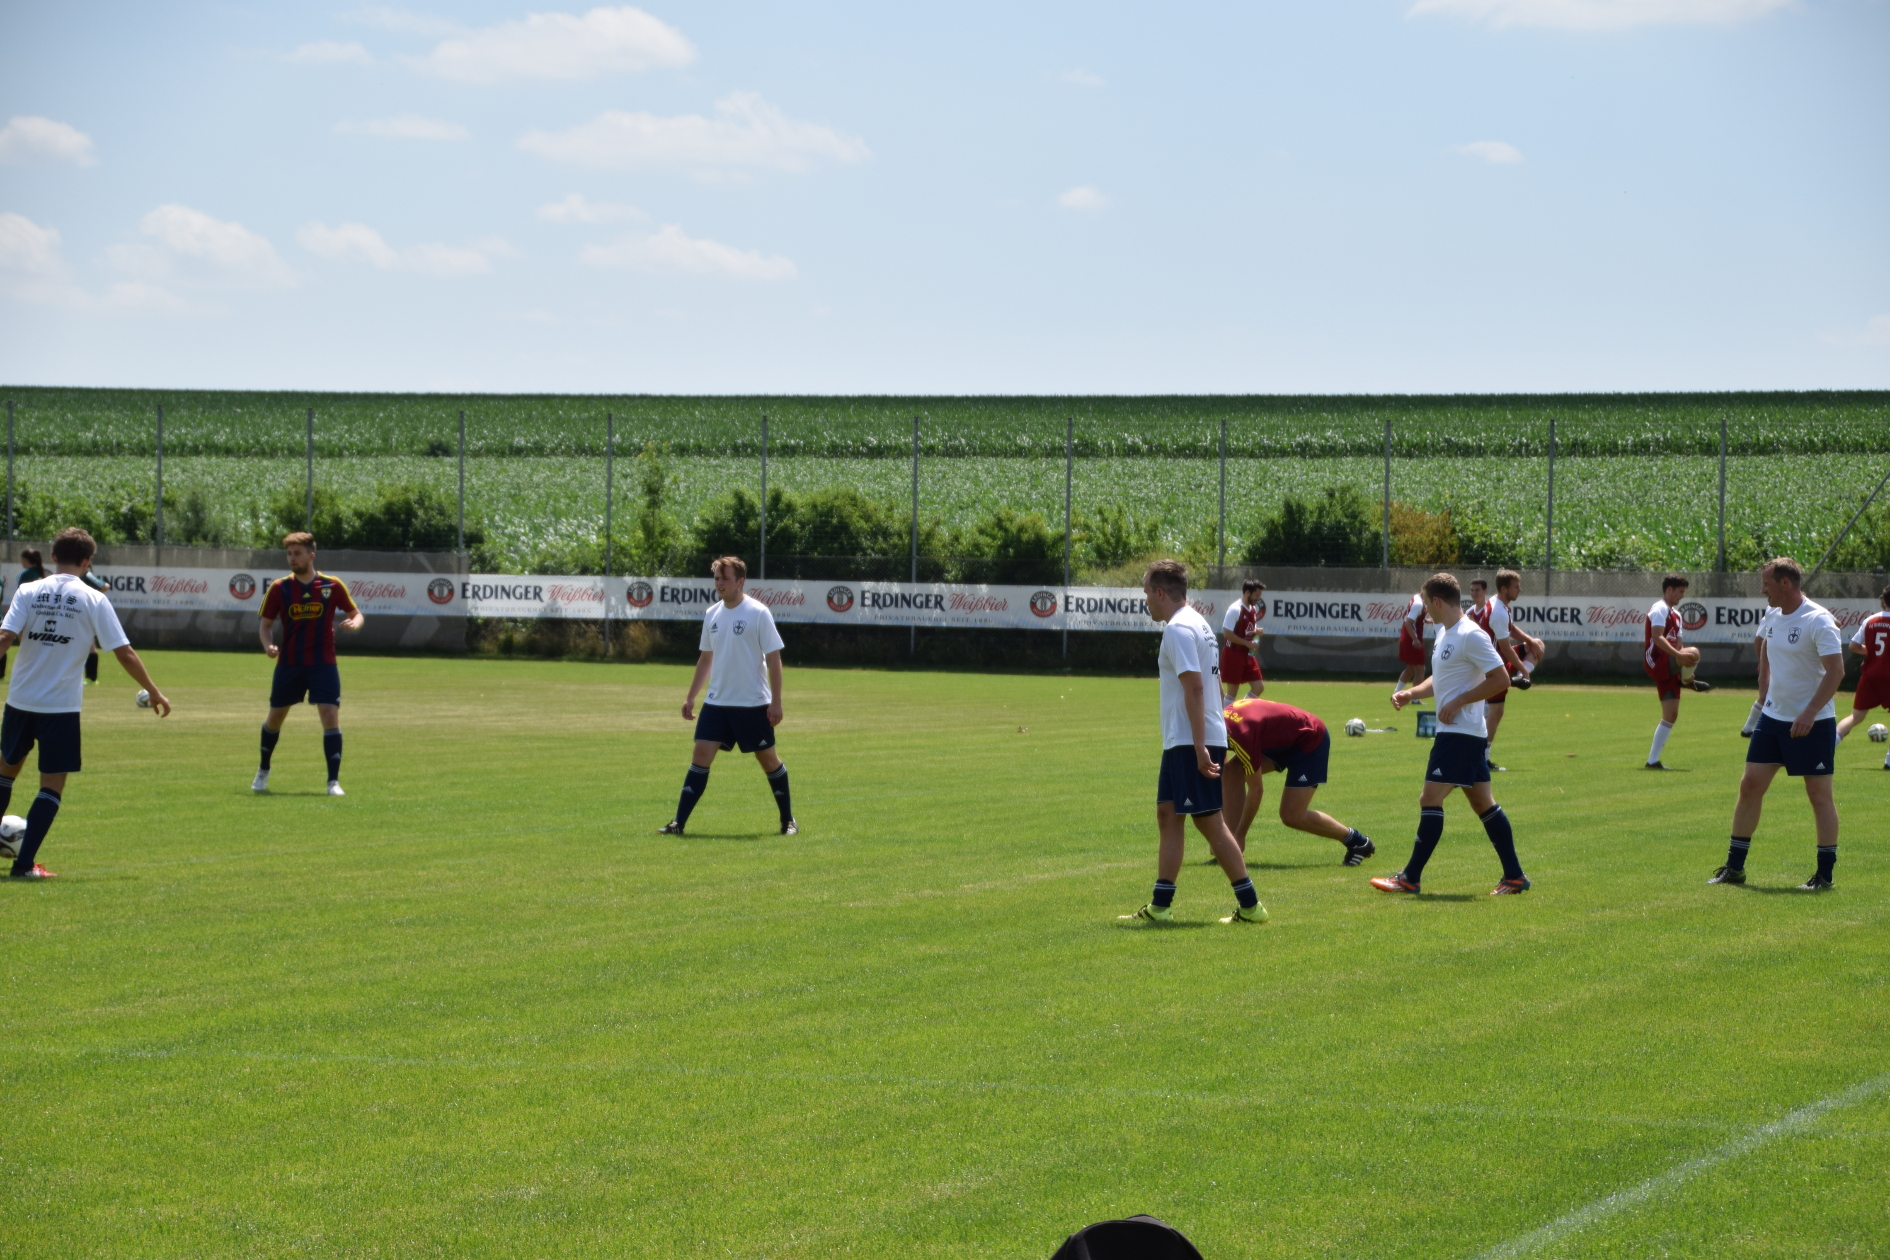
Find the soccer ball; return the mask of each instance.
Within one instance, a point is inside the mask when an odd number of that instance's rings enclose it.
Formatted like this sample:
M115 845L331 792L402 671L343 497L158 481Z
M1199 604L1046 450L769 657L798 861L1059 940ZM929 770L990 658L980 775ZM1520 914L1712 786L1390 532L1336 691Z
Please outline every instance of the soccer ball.
M1353 737L1362 737L1367 731L1366 722L1361 718L1354 717L1346 722L1344 728L1347 735Z
M1877 743L1883 743L1890 739L1890 730L1884 723L1876 723L1869 727L1867 733L1870 740Z
M0 858L10 859L17 857L27 826L25 818L15 815L6 815L0 818Z
M151 699L150 694L148 690L140 689L135 696L137 707L146 708L150 707Z

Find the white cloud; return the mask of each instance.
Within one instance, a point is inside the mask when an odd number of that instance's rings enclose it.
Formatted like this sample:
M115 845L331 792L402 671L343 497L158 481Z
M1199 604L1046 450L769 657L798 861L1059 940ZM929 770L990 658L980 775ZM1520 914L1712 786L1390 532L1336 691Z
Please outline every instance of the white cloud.
M579 252L580 262L599 267L620 267L649 272L706 275L746 280L777 281L793 279L798 273L795 264L785 257L769 256L706 239L688 237L678 225L666 225L657 232L626 238L610 245L588 245Z
M317 41L300 45L283 58L291 62L306 64L354 64L366 66L374 64L374 57L360 44L355 42Z
M1862 339L1864 344L1890 346L1890 315L1881 315L1870 318L1866 323Z
M43 277L63 274L64 268L61 252L61 236L57 229L40 227L24 216L10 212L0 214L0 269L22 275Z
M689 64L697 53L682 33L637 7L595 8L584 14L539 13L448 37L425 56L410 59L415 68L454 81L483 84L522 79L579 81L607 74Z
M437 38L461 32L466 28L450 19L380 6L366 6L344 16L348 20L391 32Z
M434 243L413 245L398 249L388 244L378 231L361 223L345 223L332 227L318 221L306 224L297 231L297 242L310 252L329 260L363 262L383 270L400 270L447 277L489 273L493 257L515 257L516 251L500 238L490 237L462 246Z
M1105 209L1111 204L1109 198L1095 187L1086 185L1071 188L1060 194L1057 200L1058 204L1065 209L1088 212L1095 212Z
M518 147L551 160L598 168L630 169L664 166L691 168L702 174L724 173L744 168L766 168L790 171L805 171L819 159L853 163L871 156L864 142L824 126L790 119L756 93L736 92L715 103L715 119L694 115L663 117L644 112L607 111L590 122L562 132L530 131L520 138Z
M0 130L0 162L16 162L42 157L65 161L81 166L94 165L93 142L89 136L68 124L37 116L14 116Z
M181 311L189 304L157 285L135 282L113 284L101 298L90 294L71 278L61 250L61 234L54 228L42 228L20 214L0 213L0 295L25 303L75 309L97 309Z
M151 243L118 244L105 251L105 265L152 282L163 282L204 289L267 289L293 286L297 279L268 240L233 221L223 221L189 207L171 203L154 209L141 220L140 231Z
M336 124L333 130L342 134L363 134L377 137L437 141L462 141L469 138L469 133L464 126L454 123L426 118L418 115L403 115L357 123L346 119Z
M539 219L558 224L599 224L615 222L648 222L649 216L634 205L622 203L607 203L591 202L581 194L573 192L558 202L545 203L537 208L536 214Z
M1106 86L1106 81L1098 75L1081 69L1071 69L1058 76L1062 82L1076 86L1090 88L1100 88Z
M1495 26L1533 26L1595 31L1618 30L1644 25L1727 24L1753 19L1790 5L1794 0L1416 0L1406 14L1410 17L1438 14L1461 17Z
M1524 159L1520 151L1515 146L1501 141L1485 140L1455 146L1454 151L1465 156L1480 159L1491 164L1510 164L1521 163Z

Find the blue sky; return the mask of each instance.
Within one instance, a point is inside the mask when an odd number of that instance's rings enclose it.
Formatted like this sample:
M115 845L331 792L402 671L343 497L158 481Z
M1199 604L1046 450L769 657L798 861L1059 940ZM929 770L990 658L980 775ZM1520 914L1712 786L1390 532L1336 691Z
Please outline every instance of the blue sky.
M1890 0L1337 0L1208 4L669 4L592 8L479 2L414 9L305 5L12 3L0 13L0 381L74 385L590 392L1083 393L1547 391L1890 387Z

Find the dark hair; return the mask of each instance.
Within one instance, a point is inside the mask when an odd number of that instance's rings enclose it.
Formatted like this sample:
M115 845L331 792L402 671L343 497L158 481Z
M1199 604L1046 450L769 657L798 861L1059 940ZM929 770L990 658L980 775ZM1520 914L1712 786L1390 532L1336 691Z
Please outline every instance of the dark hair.
M1186 566L1178 560L1164 559L1151 562L1145 570L1144 585L1160 590L1176 600L1185 599L1188 588L1188 578Z
M745 580L747 571L745 562L741 557L729 555L715 559L711 565L711 573L715 576L728 576L738 580Z
M1890 607L1890 585L1886 585L1880 596L1880 602Z
M1677 588L1686 589L1690 587L1690 580L1683 575L1676 573L1669 573L1663 579L1661 588L1663 592L1670 589Z
M1504 568L1499 570L1495 575L1495 586L1499 590L1513 583L1519 586L1521 582L1521 574L1513 569Z
M1775 578L1784 578L1790 580L1794 586L1802 584L1802 569L1796 560L1786 555L1766 561L1760 568L1761 575L1769 570Z
M1427 579L1422 589L1427 599L1447 599L1454 602L1460 602L1462 597L1461 587L1454 575L1444 572L1440 572Z
M38 549L24 547L20 553L20 560L23 566L27 566L35 568L43 568L43 559L42 554Z
M1250 592L1264 592L1266 588L1263 582L1254 578L1248 578L1243 581L1242 586L1243 595Z
M55 561L64 564L79 564L91 559L96 553L96 544L90 533L81 528L72 527L61 531L53 540L52 549Z
M311 551L316 550L316 543L312 533L305 531L295 531L283 536L282 544L285 548L292 545L303 545Z

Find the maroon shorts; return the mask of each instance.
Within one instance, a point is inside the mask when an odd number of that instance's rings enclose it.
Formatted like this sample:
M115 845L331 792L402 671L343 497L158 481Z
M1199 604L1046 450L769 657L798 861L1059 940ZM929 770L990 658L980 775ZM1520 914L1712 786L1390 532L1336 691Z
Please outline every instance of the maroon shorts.
M1677 698L1681 693L1682 681L1678 668L1669 663L1655 667L1644 666L1644 671L1657 688L1658 697L1663 701L1670 698Z
M1220 658L1221 680L1224 685L1237 685L1262 680L1262 672L1258 661L1247 649L1236 647L1223 647Z
M1401 628L1399 633L1398 656L1401 663L1407 666L1416 666L1424 664L1426 659L1424 646L1421 639L1413 639L1407 629Z
M1890 678L1876 677L1860 677L1853 699L1853 709L1858 711L1874 708L1890 708Z

